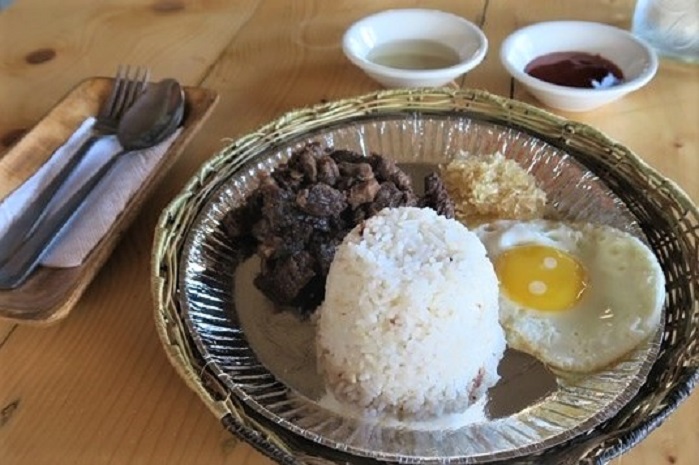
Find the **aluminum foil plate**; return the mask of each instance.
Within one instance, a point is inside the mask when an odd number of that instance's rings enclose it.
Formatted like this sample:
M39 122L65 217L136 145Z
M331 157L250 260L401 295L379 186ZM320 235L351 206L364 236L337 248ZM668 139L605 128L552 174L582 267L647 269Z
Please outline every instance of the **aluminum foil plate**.
M378 153L398 161L405 170L415 175L415 186L422 186L421 176L463 151L474 154L501 152L531 172L548 195L550 218L610 225L645 239L632 214L604 183L565 152L524 132L494 123L472 119L464 114L417 114L369 118L309 133L257 155L210 195L189 232L180 260L180 298L188 330L203 358L232 395L287 430L328 447L362 457L402 463L431 464L479 463L525 456L560 443L589 430L617 413L639 390L658 352L661 329L624 359L602 371L586 375L554 373L533 358L509 349L499 367L501 381L490 390L485 408L488 420L467 424L450 421L424 423L378 422L363 420L331 408L321 401L326 391L316 370L313 322L299 319L291 312L279 311L257 291L251 281L259 268L255 259L242 260L233 253L232 240L221 226L230 212L239 206L257 186L257 175L274 169L305 143L316 140L328 146L353 150L363 154Z

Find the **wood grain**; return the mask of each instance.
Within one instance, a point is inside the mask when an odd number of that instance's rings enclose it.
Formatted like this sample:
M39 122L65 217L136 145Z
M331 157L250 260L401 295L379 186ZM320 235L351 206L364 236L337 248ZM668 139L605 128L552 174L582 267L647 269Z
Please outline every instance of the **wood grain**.
M241 27L248 21L260 2L256 0L239 0L233 3L225 0L132 0L126 1L112 0L96 2L84 0L49 1L21 0L0 13L0 66L1 81L0 92L0 140L9 133L30 128L69 90L87 77L114 75L118 64L146 65L152 69L154 80L174 76L184 85L198 85ZM55 56L49 60L35 64L27 62L27 56L44 49L55 50Z
M589 19L628 27L634 2L630 0L559 1L547 0L453 2L446 0L269 1L257 0L141 0L92 2L85 0L16 0L0 17L0 157L25 129L32 127L71 88L86 77L112 75L118 63L149 64L156 79L172 76L189 85L200 85L217 90L222 100L203 130L198 133L122 239L67 320L46 329L0 323L0 464L203 464L268 465L272 462L228 434L170 367L153 329L149 271L153 228L160 212L206 159L223 146L225 138L235 138L293 108L375 90L380 87L346 61L338 44L344 29L355 20L374 11L400 6L432 7L454 12L482 25L490 41L490 51L482 64L457 83L537 103L504 74L497 52L503 38L517 27L544 19ZM681 185L695 201L699 198L698 163L699 116L696 104L699 99L699 69L662 60L660 72L651 85L621 101L592 113L564 115L599 127ZM695 465L699 450L699 394L694 394L662 427L612 465Z

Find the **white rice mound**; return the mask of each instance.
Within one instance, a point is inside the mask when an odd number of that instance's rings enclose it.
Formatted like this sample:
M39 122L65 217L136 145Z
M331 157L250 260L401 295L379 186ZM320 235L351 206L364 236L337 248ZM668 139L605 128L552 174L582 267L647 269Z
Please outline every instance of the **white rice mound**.
M498 380L497 367L506 346L504 333L498 321L498 280L481 240L457 221L440 216L430 209L402 207L383 210L351 231L337 250L327 278L325 300L318 312L317 341L319 370L331 395L342 404L360 408L367 414L387 414L404 419L422 419L463 411L483 397Z

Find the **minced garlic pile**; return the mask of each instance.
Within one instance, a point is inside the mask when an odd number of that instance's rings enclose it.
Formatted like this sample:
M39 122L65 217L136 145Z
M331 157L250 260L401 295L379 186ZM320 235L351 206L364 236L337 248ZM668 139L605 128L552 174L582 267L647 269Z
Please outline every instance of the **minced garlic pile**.
M545 192L537 187L534 177L526 172L516 161L506 158L500 153L476 156L463 153L441 168L441 175L447 190L455 205L456 219L469 227L497 219L516 219L525 220L543 217L547 200Z

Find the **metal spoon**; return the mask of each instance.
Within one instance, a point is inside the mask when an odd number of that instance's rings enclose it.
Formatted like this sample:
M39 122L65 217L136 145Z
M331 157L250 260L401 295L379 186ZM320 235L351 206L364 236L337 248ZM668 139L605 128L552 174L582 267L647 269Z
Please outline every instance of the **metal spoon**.
M27 237L7 260L0 264L0 289L12 289L21 285L37 267L41 259L70 219L80 208L87 196L122 155L157 145L171 135L181 123L184 115L184 93L178 82L171 78L149 86L134 104L124 115L119 125L117 137L123 149L112 157L69 198L61 207L39 219L33 234Z

